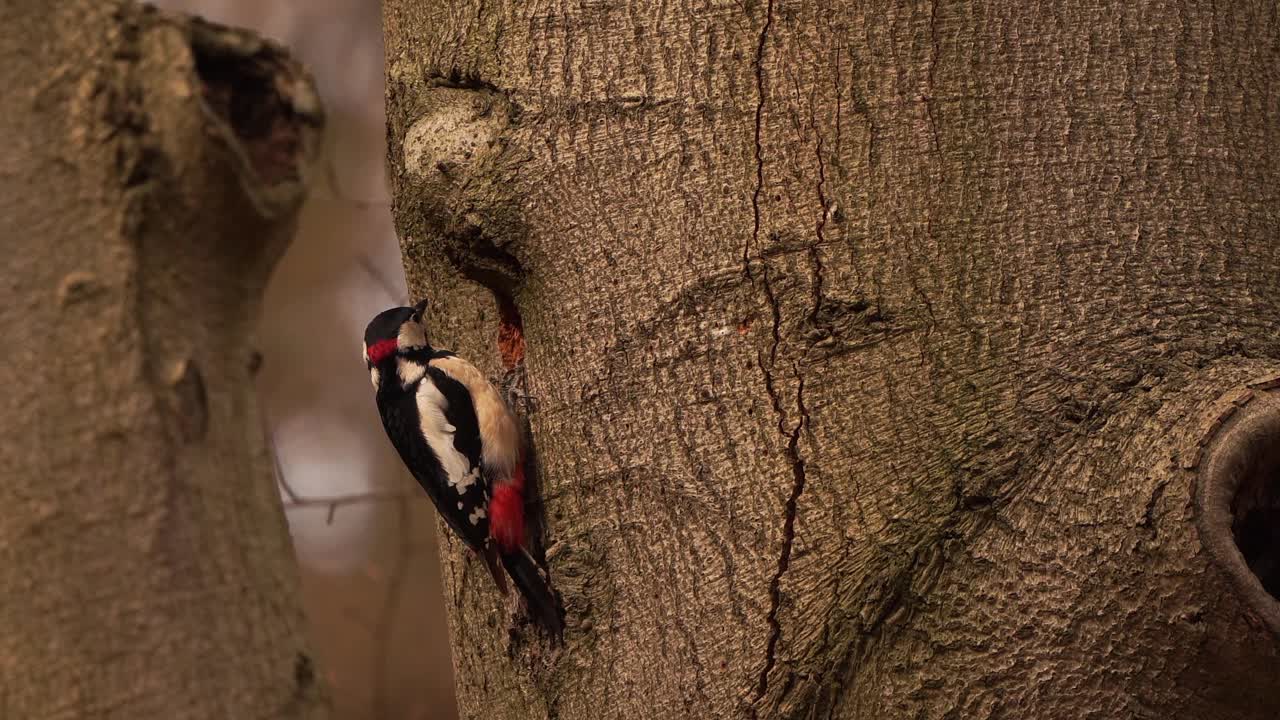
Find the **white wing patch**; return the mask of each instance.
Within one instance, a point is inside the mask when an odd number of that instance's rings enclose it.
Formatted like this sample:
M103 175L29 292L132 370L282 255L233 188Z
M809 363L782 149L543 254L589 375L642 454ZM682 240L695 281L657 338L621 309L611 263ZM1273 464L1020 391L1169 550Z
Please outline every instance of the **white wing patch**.
M448 406L447 400L432 381L428 378L419 384L416 397L420 418L422 433L429 446L440 462L448 483L461 494L478 479L478 468L471 468L468 459L453 446L453 426L448 423L445 417L445 411ZM425 368L418 366L425 374Z
M426 367L419 363L409 360L402 359L397 360L397 371L403 386L407 387L421 380L426 373ZM442 397L442 403L446 404Z
M491 471L501 476L509 477L519 462L521 442L520 431L512 413L497 391L483 374L467 361L455 356L432 358L430 365L440 370L466 387L473 402L481 435L484 440L482 447L482 462Z
M478 481L480 468L476 467L461 477L456 479L452 476L449 477L449 483L460 495L464 494L471 485Z
M470 523L473 525L477 525L480 520L488 516L484 507L477 507L469 516Z

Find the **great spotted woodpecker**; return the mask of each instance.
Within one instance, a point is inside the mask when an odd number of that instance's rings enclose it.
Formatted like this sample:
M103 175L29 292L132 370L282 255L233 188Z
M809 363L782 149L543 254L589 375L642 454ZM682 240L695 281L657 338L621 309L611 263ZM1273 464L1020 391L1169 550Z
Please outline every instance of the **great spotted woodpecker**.
M515 417L494 387L476 367L449 351L431 348L422 319L426 300L413 307L396 307L380 313L366 326L364 355L376 393L376 401L385 430L401 458L452 530L474 551L483 556L502 594L508 590L498 562L507 570L534 614L556 640L562 635L562 622L557 604L537 566L524 547L524 484L522 438Z

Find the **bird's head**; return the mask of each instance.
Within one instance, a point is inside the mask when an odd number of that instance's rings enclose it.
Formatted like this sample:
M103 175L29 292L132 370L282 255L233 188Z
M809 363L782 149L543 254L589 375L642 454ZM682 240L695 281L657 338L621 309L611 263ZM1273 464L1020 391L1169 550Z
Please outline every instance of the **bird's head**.
M412 307L398 307L385 310L372 319L366 328L364 342L364 357L369 368L374 369L388 360L409 351L427 348L428 344L426 329L423 323L423 315L428 302L424 300Z

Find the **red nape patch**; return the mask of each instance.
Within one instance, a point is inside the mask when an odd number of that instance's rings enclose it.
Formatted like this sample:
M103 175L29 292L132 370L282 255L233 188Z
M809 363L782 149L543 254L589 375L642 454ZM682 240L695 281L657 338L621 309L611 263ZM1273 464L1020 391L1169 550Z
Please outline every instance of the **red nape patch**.
M380 341L367 348L367 355L370 363L377 364L383 359L395 353L398 347L397 339L389 339Z
M523 498L521 491L511 484L503 484L495 489L489 503L488 513L489 517L490 535L497 543L502 552L511 553L523 544L524 536Z

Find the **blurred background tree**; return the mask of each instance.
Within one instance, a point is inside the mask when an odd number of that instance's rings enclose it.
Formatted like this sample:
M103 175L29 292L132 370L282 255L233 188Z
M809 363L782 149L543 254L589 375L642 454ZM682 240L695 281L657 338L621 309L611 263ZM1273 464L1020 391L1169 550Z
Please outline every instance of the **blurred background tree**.
M404 299L403 273L389 213L385 181L382 42L379 4L376 0L160 1L164 10L189 12L216 22L252 30L282 43L312 73L326 112L317 175L296 220L297 232L267 285L254 345L262 359L256 378L262 414L278 459L278 473L301 570L302 598L317 660L314 667L328 679L336 718L377 718L389 720L448 719L456 714L430 507L410 493L410 482L382 433L359 352L364 324L374 313ZM15 24L5 23L4 36L16 42ZM75 16L73 10L63 7L53 17ZM58 105L47 99L41 109L55 111ZM9 75L16 78L20 64L12 64ZM25 107L31 101L19 98L14 106ZM11 173L7 182L25 182ZM22 85L40 84L27 76Z
M304 604L320 666L330 684L335 719L448 720L456 716L445 616L439 582L433 510L418 494L382 432L359 349L365 324L376 312L405 300L403 273L386 191L381 5L375 0L163 0L157 5L261 33L284 44L312 73L328 114L321 161L323 171L301 211L298 232L268 285L257 341L264 358L258 386L264 414L279 460L288 517L302 572Z
M54 3L22 0L0 4L0 183L0 240L8 258L0 271L0 332L6 339L0 378L4 391L0 432L0 718L324 718L327 707L301 612L296 564L274 486L252 382L259 361L251 339L267 279L293 236L323 130L323 108L307 74L283 49L244 32L170 16L132 2L83 0Z

